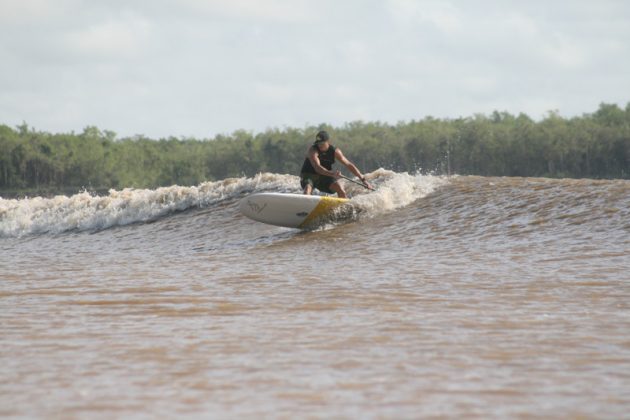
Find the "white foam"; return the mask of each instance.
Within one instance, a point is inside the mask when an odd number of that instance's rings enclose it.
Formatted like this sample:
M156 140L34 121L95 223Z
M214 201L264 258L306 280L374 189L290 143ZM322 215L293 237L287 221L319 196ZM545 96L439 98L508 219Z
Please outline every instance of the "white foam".
M357 196L353 199L360 207L364 209L368 216L373 216L389 212L396 209L406 206L419 199L426 196L440 187L448 183L448 178L443 176L439 176L402 173L398 173L384 169L380 169L368 175L368 182L374 179L378 181L376 191Z
M189 187L175 186L158 188L154 190L138 189L110 190L108 196L97 196L84 192L69 197L60 195L52 198L44 198L40 197L9 200L0 199L0 237L11 237L45 233L59 233L74 230L82 231L103 229L109 227L153 220L176 211L180 211L193 207L206 207L223 200L238 196L246 192L260 190L290 190L292 186L298 185L297 177L290 175L281 175L265 173L251 178L231 178L215 182L208 182Z

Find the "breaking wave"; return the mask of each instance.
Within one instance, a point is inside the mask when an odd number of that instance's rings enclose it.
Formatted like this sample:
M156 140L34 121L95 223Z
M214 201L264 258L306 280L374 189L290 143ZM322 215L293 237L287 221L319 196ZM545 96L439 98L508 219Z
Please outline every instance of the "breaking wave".
M292 175L264 173L250 178L231 178L214 182L206 182L196 186L173 186L154 189L136 189L110 190L108 195L100 196L87 192L66 196L61 195L50 198L39 197L19 199L0 199L0 237L15 237L47 233L56 234L72 231L92 231L138 223L153 221L173 213L195 208L209 208L219 203L234 201L249 193L266 191L289 192L299 192L298 177ZM354 196L356 203L369 215L376 215L402 207L428 194L448 181L443 177L413 175L380 169L367 176L377 188L376 192L367 193L361 186L345 183L349 193Z

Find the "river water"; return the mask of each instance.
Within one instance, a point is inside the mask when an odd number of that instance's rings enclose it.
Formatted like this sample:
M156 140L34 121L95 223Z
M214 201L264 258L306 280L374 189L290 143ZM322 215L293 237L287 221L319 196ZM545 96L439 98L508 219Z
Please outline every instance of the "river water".
M269 174L186 187L114 191L100 197L85 193L67 196L0 201L0 416L60 418L180 417L185 418L292 418L545 417L628 418L630 414L630 181L614 181L422 176L380 170L368 175L378 191L367 193L352 184L346 185L360 211L353 219L332 222L310 233L270 226L246 219L237 212L240 198L258 191L298 192L296 176Z

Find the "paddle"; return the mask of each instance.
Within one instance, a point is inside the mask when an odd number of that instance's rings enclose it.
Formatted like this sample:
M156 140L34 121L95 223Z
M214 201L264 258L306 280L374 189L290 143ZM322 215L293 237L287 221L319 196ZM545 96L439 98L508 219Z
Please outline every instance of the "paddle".
M360 182L354 180L341 174L339 176L342 178L354 183L360 185L365 188L372 191L376 191L375 189L367 186Z

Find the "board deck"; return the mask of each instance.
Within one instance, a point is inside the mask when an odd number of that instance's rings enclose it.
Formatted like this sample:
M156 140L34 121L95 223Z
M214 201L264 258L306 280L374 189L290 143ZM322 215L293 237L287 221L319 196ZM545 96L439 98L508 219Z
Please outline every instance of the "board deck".
M242 214L249 218L260 222L279 226L302 229L308 229L316 225L332 213L333 209L349 202L351 200L334 197L286 193L257 193L243 198L238 205Z

